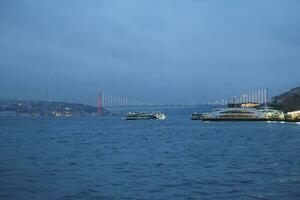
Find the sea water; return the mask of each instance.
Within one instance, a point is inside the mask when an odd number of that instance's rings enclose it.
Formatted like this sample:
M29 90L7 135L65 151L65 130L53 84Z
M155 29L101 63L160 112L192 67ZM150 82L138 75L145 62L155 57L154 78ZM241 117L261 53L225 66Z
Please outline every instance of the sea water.
M140 121L129 121L121 120L121 116L56 118L47 117L31 118L12 118L0 119L0 199L146 199L164 199L168 200L181 199L268 199L277 200L300 199L300 124L292 123L240 122L203 122L190 120L191 108L174 108L165 109L167 119L163 121L148 120Z

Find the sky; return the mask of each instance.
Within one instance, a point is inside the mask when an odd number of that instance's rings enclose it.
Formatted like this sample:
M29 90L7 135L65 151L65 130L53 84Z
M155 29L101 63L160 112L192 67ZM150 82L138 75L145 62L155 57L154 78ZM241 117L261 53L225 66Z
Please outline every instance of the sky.
M272 91L280 92L300 85L300 0L253 0L249 1L231 0L66 0L13 0L1 0L0 5L0 99L12 99L53 100L96 104L98 90L118 96L164 103L179 103L196 102L227 98L257 89L268 88Z

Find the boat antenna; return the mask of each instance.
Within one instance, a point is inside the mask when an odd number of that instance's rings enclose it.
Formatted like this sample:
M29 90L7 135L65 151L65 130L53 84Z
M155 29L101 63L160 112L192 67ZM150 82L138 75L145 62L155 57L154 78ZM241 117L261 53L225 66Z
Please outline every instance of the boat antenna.
M234 95L233 100L233 106L236 107L236 100Z

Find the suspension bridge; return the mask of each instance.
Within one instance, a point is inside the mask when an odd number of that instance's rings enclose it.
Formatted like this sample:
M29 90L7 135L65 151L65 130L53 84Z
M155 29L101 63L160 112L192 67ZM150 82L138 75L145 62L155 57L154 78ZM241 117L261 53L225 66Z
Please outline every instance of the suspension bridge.
M212 106L225 106L230 103L234 103L237 104L250 102L255 103L264 104L266 105L269 99L268 89L264 88L266 89L261 89L243 93L239 95L224 99L194 103L171 104L160 103L144 100L128 98L129 97L116 96L106 92L100 91L98 93L98 116L102 113L103 108L107 109L114 108L129 107L127 108L134 107L151 107L174 106L201 106L205 105Z

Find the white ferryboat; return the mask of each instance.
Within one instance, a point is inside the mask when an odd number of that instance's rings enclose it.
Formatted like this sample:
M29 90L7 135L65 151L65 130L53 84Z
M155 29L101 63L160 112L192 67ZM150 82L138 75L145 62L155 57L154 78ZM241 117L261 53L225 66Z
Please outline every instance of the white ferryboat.
M163 113L159 112L150 113L140 112L129 112L129 113L125 115L122 119L127 120L147 120L151 119L158 120L162 120L166 119L166 117Z
M251 102L246 104L238 105L230 105L230 106L226 108L222 108L214 109L212 112L208 113L202 113L201 118L201 120L206 121L277 121L284 120L285 116L283 112L269 108L259 108L248 105L251 104L252 106Z

